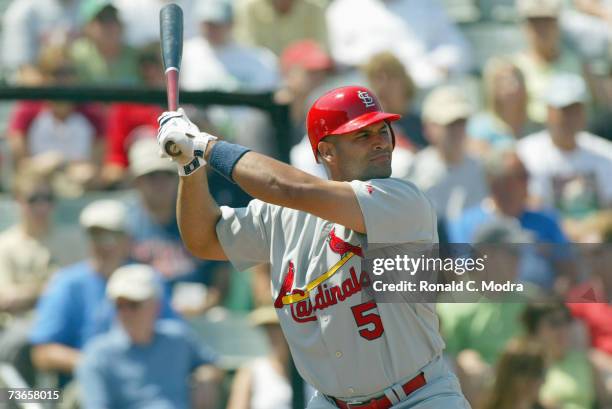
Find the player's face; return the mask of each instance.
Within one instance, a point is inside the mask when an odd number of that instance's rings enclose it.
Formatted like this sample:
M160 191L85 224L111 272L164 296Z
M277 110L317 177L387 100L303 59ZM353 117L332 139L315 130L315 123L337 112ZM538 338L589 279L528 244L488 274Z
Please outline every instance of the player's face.
M365 180L391 177L391 161L393 146L391 131L389 125L385 122L379 122L351 133L342 135L333 135L320 142L319 147L323 161L327 164L333 180L341 180L345 181L356 180Z

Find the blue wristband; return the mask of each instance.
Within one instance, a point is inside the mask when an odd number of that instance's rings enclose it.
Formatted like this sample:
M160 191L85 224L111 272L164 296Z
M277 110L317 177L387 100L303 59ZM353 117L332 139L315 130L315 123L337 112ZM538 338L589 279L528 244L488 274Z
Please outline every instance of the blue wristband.
M232 176L233 169L243 155L251 150L243 146L222 141L219 141L215 143L211 149L208 161L209 166L231 182L235 183Z

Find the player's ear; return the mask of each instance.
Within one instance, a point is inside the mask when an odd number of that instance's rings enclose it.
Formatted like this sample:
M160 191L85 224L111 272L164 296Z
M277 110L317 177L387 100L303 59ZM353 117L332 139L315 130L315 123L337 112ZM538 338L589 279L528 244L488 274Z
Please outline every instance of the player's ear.
M334 145L328 141L319 141L317 148L319 155L320 161L328 163L332 161L336 154L336 150Z

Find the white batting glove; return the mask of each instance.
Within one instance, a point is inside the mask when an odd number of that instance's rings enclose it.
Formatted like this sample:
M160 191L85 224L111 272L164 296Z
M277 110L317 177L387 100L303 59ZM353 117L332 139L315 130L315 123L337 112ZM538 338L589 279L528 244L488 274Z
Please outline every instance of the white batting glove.
M162 156L169 157L179 165L179 175L186 176L193 174L198 169L206 164L204 154L209 141L218 139L216 137L200 131L196 125L190 121L182 108L180 108L176 111L169 111L165 112L158 118L159 128L157 139L162 152ZM179 155L171 155L166 150L170 143L175 144L174 148L181 152Z

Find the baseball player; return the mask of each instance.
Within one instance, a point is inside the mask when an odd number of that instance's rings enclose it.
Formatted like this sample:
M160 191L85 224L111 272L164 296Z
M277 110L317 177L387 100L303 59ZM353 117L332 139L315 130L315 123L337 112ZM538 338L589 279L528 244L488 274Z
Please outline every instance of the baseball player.
M308 134L316 160L325 166L330 180L321 179L241 146L224 142L198 130L181 109L161 115L158 139L161 148L174 141L182 153L172 159L178 163L180 178L177 215L184 243L194 254L205 259L228 260L240 271L262 263L271 263L271 284L275 307L296 366L303 378L318 391L308 404L308 409L469 408L456 379L441 359L444 344L438 331L439 322L431 304L378 304L371 299L364 302L360 260L370 243L404 244L437 242L436 217L431 204L412 183L391 178L391 157L395 142L390 123L401 117L383 111L377 99L366 87L349 86L332 90L318 99L309 110L307 121ZM203 165L211 167L255 197L246 208L219 207L209 193Z

